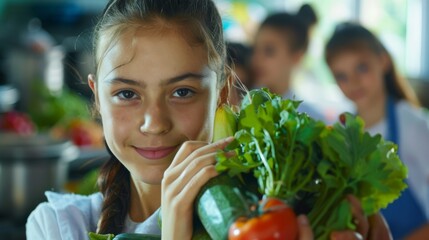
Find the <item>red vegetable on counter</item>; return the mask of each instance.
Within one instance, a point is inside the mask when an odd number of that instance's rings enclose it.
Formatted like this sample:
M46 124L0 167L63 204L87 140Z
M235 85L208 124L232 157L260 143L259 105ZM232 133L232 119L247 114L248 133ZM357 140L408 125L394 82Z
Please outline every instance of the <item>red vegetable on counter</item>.
M30 135L35 133L35 128L33 123L29 117L26 114L14 111L13 111L5 113L3 116L0 117L0 131L10 132L22 135Z

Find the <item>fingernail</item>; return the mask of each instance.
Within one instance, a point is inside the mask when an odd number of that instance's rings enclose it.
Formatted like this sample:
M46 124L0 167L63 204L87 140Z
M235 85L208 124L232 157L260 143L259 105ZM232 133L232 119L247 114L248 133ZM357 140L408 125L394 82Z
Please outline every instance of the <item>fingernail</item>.
M305 215L301 215L299 216L298 217L298 224L302 226L306 226L310 224L309 223L308 219Z
M235 137L231 136L226 138L223 140L226 142L231 142L235 139L233 138Z

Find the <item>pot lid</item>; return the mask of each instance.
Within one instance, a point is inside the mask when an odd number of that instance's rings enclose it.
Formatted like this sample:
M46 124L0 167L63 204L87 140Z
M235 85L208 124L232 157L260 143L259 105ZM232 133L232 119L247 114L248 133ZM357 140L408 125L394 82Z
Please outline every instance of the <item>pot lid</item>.
M8 160L14 160L18 159L22 160L49 159L64 159L69 161L74 159L79 155L79 150L70 140L62 139L55 139L47 135L40 135L42 134L27 136L23 136L15 134L5 133L0 133L0 161Z

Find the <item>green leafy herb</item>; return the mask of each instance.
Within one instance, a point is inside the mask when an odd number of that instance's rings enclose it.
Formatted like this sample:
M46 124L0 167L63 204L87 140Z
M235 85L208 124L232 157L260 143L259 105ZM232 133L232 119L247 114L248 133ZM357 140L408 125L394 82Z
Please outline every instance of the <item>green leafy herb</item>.
M225 171L231 176L239 176L244 173L253 173L258 183L260 193L270 197L275 197L287 200L299 212L307 213L316 235L317 239L327 239L332 230L354 229L349 202L344 199L349 194L355 195L361 202L366 215L372 215L399 197L402 190L406 188L404 180L408 172L398 157L396 145L383 139L380 135L372 136L364 131L364 125L361 119L350 114L343 115L344 123L337 123L332 126L327 126L322 122L313 119L304 113L297 111L300 102L282 99L264 89L252 91L246 96L239 113L235 115L237 130L234 135L235 139L225 150L234 150L238 153L233 157L228 157L222 152L218 154L217 170L221 172Z

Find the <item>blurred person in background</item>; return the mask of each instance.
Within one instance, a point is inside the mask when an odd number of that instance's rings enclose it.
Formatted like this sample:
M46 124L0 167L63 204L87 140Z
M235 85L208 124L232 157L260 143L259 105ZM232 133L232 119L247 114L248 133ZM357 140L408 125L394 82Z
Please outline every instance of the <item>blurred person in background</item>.
M365 122L367 130L372 134L380 134L387 139L396 143L402 160L408 167L409 178L408 180L409 188L404 191L401 197L382 212L390 226L394 239L428 239L429 233L429 226L428 222L429 210L429 150L428 146L429 138L429 117L419 103L418 99L407 81L399 75L389 53L377 37L363 26L353 23L343 23L338 25L333 35L329 40L326 47L325 56L328 65L339 87L347 98L351 100L356 105L357 113Z
M274 14L269 16L262 22L255 39L252 60L252 67L257 87L267 87L273 92L287 98L302 100L297 98L291 89L293 74L300 65L309 45L310 32L313 26L317 21L316 13L310 5L304 4L296 14L292 14L284 12ZM304 101L299 108L300 111L305 112L312 117L317 119L326 121L326 117L313 106Z
M252 76L250 72L251 71L250 67L251 51L252 51L251 47L241 43L229 42L231 43L227 43L227 60L228 66L230 66L233 72L233 85L230 93L229 102L234 105L240 105L241 99L247 89L251 89L253 86L253 80Z

